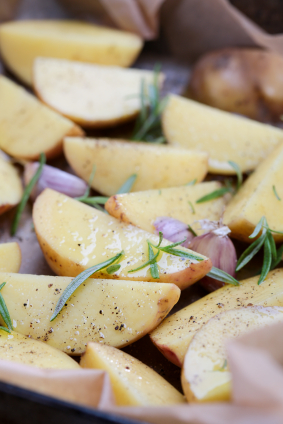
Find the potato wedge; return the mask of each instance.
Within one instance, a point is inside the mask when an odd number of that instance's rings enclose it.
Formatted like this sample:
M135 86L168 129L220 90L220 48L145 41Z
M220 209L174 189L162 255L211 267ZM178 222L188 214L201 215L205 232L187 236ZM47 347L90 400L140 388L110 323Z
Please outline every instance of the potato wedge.
M86 368L102 369L108 372L115 397L116 405L121 406L157 406L181 403L185 402L184 396L162 377L152 369L137 359L128 354L113 347L99 344L100 343L88 343L86 351L82 357L80 363L81 367Z
M7 161L0 156L0 182L1 180L0 189L0 215L2 214L16 205L20 202L23 193L23 189L20 177L15 167ZM0 142L1 145L1 139Z
M235 174L235 170L230 165L227 161L233 161L237 163L242 172L253 170L274 148L278 142L283 142L283 131L280 129L225 112L176 95L172 95L164 111L162 119L163 130L166 138L169 144L192 150L208 152L210 156L209 161L209 172L219 174Z
M16 242L9 242L11 243L6 243L0 244L0 272L10 272L15 273L19 272L21 264L21 250L19 244Z
M63 291L71 281L71 278L4 273L0 273L0 283L7 282L1 292L7 305L15 331L42 341L54 347L72 355L79 355L84 352L88 341L93 341L107 344L117 347L123 347L139 339L157 326L177 302L180 296L180 290L173 284L148 283L89 279L77 289L61 312L54 321L50 322L53 311Z
M160 190L153 190L115 195L109 198L105 207L109 214L124 222L137 226L148 232L155 233L154 221L159 217L166 216L174 218L191 225L196 232L200 234L202 230L199 230L200 225L194 222L201 219L206 219L218 221L222 215L226 202L226 197L221 197L208 202L196 204L198 199L220 188L221 184L215 181L197 184L193 186L186 186L167 188Z
M56 113L47 107L43 105L33 96L24 89L4 76L0 76L0 148L13 157L29 160L35 160L39 158L40 153L44 152L47 158L53 158L62 152L62 140L65 135L83 135L83 131L72 122Z
M154 72L136 69L127 69L116 67L95 65L72 61L48 58L37 58L34 63L33 86L39 99L59 113L84 127L103 128L116 125L130 120L136 117L140 110L140 93L142 80L146 87L154 82ZM163 80L162 74L159 78L160 86Z
M42 342L13 331L10 334L0 329L0 360L3 360L15 362L40 368L57 369L79 369L80 367L77 362L64 353L57 349Z
M188 402L210 402L230 400L231 394L231 377L228 366L225 344L228 340L235 338L254 330L283 321L283 307L271 307L254 306L250 307L244 307L223 312L213 317L196 333L191 342L185 357L182 372L182 386Z
M130 270L137 268L148 261L148 248L147 239L151 240L154 244L158 244L158 237L133 226L121 222L105 213L100 211L52 190L46 189L36 200L33 211L33 217L36 234L40 245L48 264L57 275L77 276L83 270L107 260L124 250L124 254L120 263L121 267L113 274L108 274L106 268L92 275L96 278L112 278L126 280L148 281L172 283L183 289L192 284L210 271L212 265L210 259L200 255L204 260L200 261L186 259L165 253L161 253L156 260L158 265L160 278L155 280L151 275L149 265L134 273L129 273ZM195 253L181 247L184 252L190 252L195 255ZM171 243L164 241L164 246Z
M76 60L86 62L108 65L129 66L133 63L140 51L143 45L141 38L134 34L78 21L42 20L38 20L30 21L27 20L23 21L16 21L2 24L0 28L0 49L1 55L6 65L20 80L29 85L32 85L32 68L34 59L39 56Z
M96 165L96 172L91 186L96 190L106 195L110 196L117 193L118 190L133 173L137 174L137 178L131 190L136 191L173 187L186 184L195 178L199 182L205 178L207 172L208 162L208 157L206 153L173 148L167 146L155 145L149 143L135 142L129 142L120 140L104 139L84 139L74 137L70 138L66 137L64 141L64 153L69 164L80 177L88 182L93 166Z
M282 201L278 200L277 194L283 200L283 144L280 143L268 157L260 164L252 175L250 175L238 192L232 199L225 211L223 218L224 222L231 230L231 236L249 243L255 240L249 238L258 222L259 222L262 216L266 217L269 227L276 231L283 232L283 208ZM283 234L272 233L276 242L283 242ZM274 191L274 190L276 190L277 196Z
M152 341L165 356L169 360L178 366L182 366L187 349L193 337L203 324L219 312L228 310L243 306L261 305L262 306L283 306L283 287L282 283L283 275L283 269L277 269L270 272L262 285L258 286L258 276L241 281L241 285L237 286L227 285L207 295L201 299L187 306L169 317L154 331L150 335Z

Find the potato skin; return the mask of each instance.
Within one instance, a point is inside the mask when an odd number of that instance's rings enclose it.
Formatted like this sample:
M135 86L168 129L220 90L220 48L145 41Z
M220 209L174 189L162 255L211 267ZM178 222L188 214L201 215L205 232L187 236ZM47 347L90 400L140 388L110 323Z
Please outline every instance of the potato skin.
M277 54L257 49L238 49L233 48L215 51L204 56L198 61L194 68L191 79L189 88L191 97L198 101L223 110L244 115L261 122L270 122L274 123L279 122L280 116L283 112L283 58Z

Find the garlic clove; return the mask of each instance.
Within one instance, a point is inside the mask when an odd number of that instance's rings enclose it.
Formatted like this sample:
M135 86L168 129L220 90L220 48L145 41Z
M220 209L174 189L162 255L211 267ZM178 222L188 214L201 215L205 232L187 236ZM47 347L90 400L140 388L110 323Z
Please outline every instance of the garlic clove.
M78 177L54 167L48 165L44 165L42 172L36 184L33 189L30 197L34 201L39 194L46 188L50 188L66 195L74 198L83 196L88 186L87 183ZM25 186L28 184L36 172L39 166L39 162L30 162L25 165L24 174L24 182Z
M157 233L162 232L164 238L174 243L187 239L182 245L188 247L184 245L187 244L188 245L194 236L188 228L188 225L178 220L171 217L158 217L153 224L155 228Z
M210 258L214 267L218 268L226 272L235 278L235 272L237 260L236 251L233 243L227 235L219 235L219 233L224 234L228 231L224 228L222 232L218 229L194 238L190 243L189 248L194 251L202 254ZM209 277L204 277L200 282L202 286L211 292L225 285L225 283L219 281Z

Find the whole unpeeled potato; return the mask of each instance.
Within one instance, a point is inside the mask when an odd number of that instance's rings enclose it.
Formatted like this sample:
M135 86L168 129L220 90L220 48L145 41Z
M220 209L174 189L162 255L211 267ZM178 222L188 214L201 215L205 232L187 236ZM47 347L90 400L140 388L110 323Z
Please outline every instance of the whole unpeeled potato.
M20 2L19 0L1 0L0 3L0 22L3 22L7 20L11 20L13 18L17 8Z
M230 48L212 52L202 57L195 66L192 75L190 83L190 94L195 100L220 109L244 115L256 120L263 122L278 122L283 111L283 57L273 53L257 49L242 49Z

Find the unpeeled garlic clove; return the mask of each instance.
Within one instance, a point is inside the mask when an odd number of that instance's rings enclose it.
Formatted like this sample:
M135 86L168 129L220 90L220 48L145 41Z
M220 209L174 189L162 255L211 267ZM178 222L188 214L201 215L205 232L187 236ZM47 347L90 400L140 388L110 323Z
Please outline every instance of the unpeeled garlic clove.
M231 232L227 226L220 226L219 228L197 237L192 240L189 246L190 249L196 252L204 255L210 258L214 267L218 268L235 277L236 271L235 273L237 259L235 247L227 234ZM202 286L211 292L225 285L225 283L219 281L209 277L204 277L200 282Z
M192 233L188 228L188 225L176 219L169 217L158 217L153 224L155 228L157 233L162 232L164 238L174 243L187 239L182 245L186 247L194 237Z
M78 177L54 167L48 165L44 165L40 176L38 180L33 189L30 197L34 201L39 194L46 188L50 188L66 195L74 198L83 196L87 188L87 183ZM39 166L39 162L31 162L25 165L24 174L24 180L25 186L28 184L36 172Z

